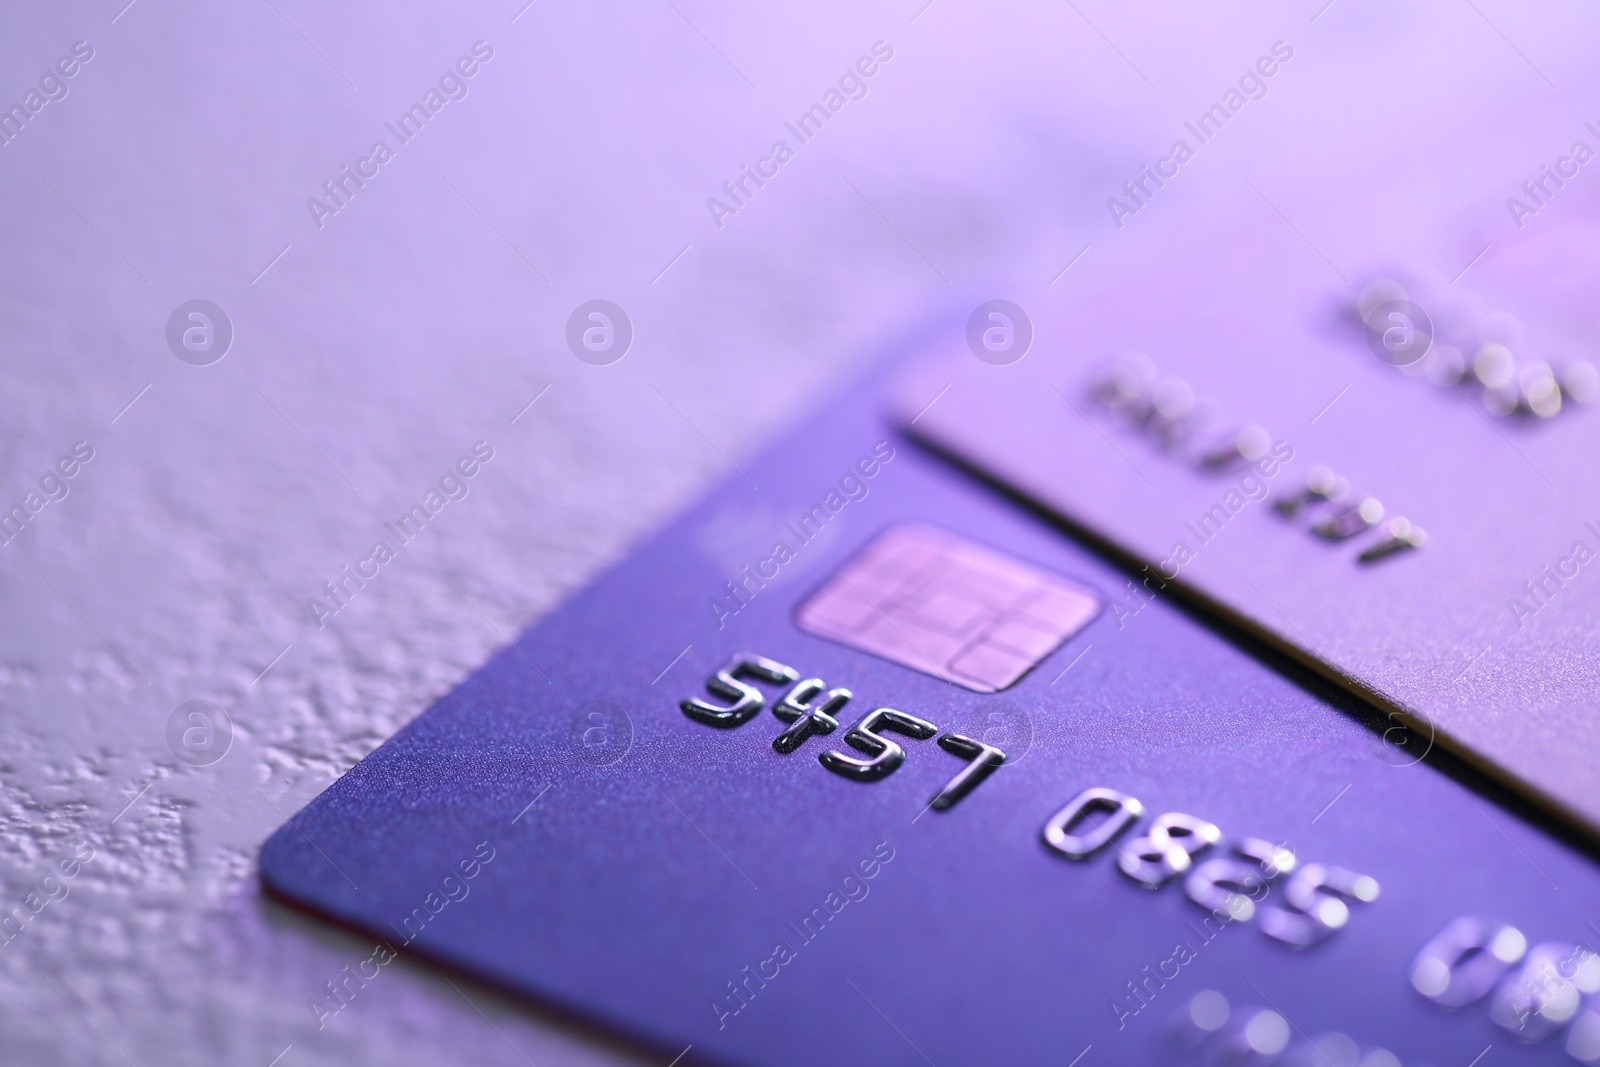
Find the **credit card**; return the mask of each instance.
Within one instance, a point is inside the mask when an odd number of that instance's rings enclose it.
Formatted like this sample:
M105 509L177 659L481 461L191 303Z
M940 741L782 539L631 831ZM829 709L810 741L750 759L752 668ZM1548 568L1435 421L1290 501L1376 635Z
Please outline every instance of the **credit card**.
M1592 834L1600 830L1600 723L1593 706L1600 679L1600 585L1590 564L1600 552L1600 486L1589 468L1600 443L1592 309L1581 282L1600 275L1592 226L1566 226L1506 243L1458 285L1403 268L1375 269L1346 286L1314 256L1285 259L1276 225L1245 225L1171 244L1135 270L1110 270L1071 296L1044 295L1028 303L1035 340L1027 358L1004 367L980 363L958 331L949 331L938 356L917 365L899 395L901 419L919 438L1098 536L1135 560L1145 583L1181 589L1447 745ZM1117 297L1134 287L1160 313L1129 318ZM1115 615L1138 609L1138 593L1113 600Z
M422 956L627 1036L666 1063L818 1064L1468 1064L1600 1061L1600 875L1593 858L1417 735L1241 632L1211 627L1155 584L1091 551L1041 512L914 445L880 412L881 378L845 390L794 435L529 630L296 815L263 846L261 878L273 894L362 932L389 952ZM307 1004L312 1016L337 1011L364 979L353 971Z

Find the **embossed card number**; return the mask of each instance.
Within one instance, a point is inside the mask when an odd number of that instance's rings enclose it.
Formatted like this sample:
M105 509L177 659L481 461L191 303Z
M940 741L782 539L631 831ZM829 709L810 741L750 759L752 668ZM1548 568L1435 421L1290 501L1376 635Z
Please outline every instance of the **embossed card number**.
M797 751L811 737L831 734L839 727L838 715L855 696L848 688L829 688L820 677L801 679L795 668L752 653L738 653L706 682L707 691L726 703L720 704L694 697L683 700L679 706L690 719L719 728L736 728L754 719L766 704L767 696L747 679L791 686L772 710L787 726L773 741L774 750L786 756ZM869 711L844 733L843 742L862 756L839 750L823 751L818 758L824 767L852 781L875 782L885 778L905 763L906 749L887 735L892 733L915 740L930 740L940 733L938 726L924 719L892 708L882 707ZM928 805L939 812L953 806L1005 762L1005 754L1000 748L948 731L936 739L939 748L968 762L939 792Z
M1300 865L1291 849L1256 838L1235 840L1225 854L1200 856L1223 843L1222 829L1205 819L1177 811L1158 814L1145 834L1121 846L1114 843L1146 814L1139 799L1113 789L1097 787L1084 790L1053 815L1042 831L1048 847L1070 859L1085 860L1114 845L1118 870L1141 887L1155 890L1182 876L1185 895L1223 923L1256 920L1265 935L1299 949L1324 941L1350 920L1350 904L1375 901L1380 889L1374 878L1318 863ZM767 697L751 680L790 686L772 710L786 726L773 740L774 751L787 756L799 750L810 738L830 735L840 727L839 715L855 696L848 688L831 688L819 677L801 679L793 667L753 653L738 653L706 682L707 690L726 704L690 697L679 704L686 716L716 728L733 728L753 720L766 705ZM819 754L821 766L843 777L862 782L881 781L903 765L908 753L890 734L922 742L940 735L936 724L902 711L881 706L866 713L843 734L844 743L860 755L832 748ZM939 748L968 762L929 803L933 810L948 810L1006 761L1003 750L950 731L936 737ZM1281 903L1256 909L1282 877Z
M1185 895L1221 922L1250 922L1277 879L1288 875L1282 886L1283 904L1260 908L1259 925L1264 934L1293 947L1305 948L1323 941L1349 921L1349 902L1369 903L1377 898L1380 889L1375 878L1313 862L1300 867L1293 850L1253 837L1233 842L1229 855L1209 857L1196 865L1195 858L1223 841L1222 831L1214 824L1186 813L1170 812L1157 816L1146 835L1116 848L1118 870L1142 887L1155 890L1182 875ZM1114 842L1144 815L1145 809L1139 799L1112 789L1097 787L1085 790L1060 809L1045 825L1043 839L1052 850L1074 860L1087 860Z

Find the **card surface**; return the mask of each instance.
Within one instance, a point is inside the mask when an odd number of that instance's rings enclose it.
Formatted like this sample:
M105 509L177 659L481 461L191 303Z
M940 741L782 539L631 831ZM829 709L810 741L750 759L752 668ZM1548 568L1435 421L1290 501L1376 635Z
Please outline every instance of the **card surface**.
M1157 591L1114 613L1134 580L1038 516L899 437L878 413L879 382L851 390L789 442L735 480L529 631L318 797L264 846L261 874L271 892L362 931L392 951L422 955L630 1036L668 1063L855 1064L1464 1063L1492 1046L1495 1063L1555 1063L1600 1054L1600 1017L1590 996L1600 875L1590 858L1483 795L1417 738L1246 638L1213 632Z
M1375 274L1346 286L1315 256L1285 257L1279 235L1263 227L1238 228L1173 245L1127 273L1107 273L1068 297L1046 293L1030 304L1036 341L1027 358L1008 367L980 364L955 330L940 346L943 356L917 365L898 395L900 418L922 439L1137 559L1140 589L1111 601L1117 615L1169 582L1412 724L1593 834L1600 834L1600 720L1594 713L1600 588L1591 563L1600 553L1600 488L1590 461L1600 447L1591 347L1593 308L1577 282L1600 274L1591 227L1573 226L1504 243L1463 282L1407 278L1406 289ZM1119 296L1135 289L1159 314L1129 317Z

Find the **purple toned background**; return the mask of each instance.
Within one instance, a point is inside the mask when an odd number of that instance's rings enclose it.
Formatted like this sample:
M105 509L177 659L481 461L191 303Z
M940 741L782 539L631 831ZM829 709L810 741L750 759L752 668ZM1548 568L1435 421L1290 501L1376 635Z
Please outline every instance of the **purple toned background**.
M11 506L78 440L96 455L0 554L0 702L7 726L0 775L0 906L15 908L74 844L90 841L96 859L0 953L0 1026L7 1063L214 1063L331 1063L604 1063L619 1057L482 993L475 1010L431 972L399 964L310 1040L306 999L371 947L262 901L253 874L257 847L274 827L518 632L828 393L875 344L935 310L1049 283L1089 243L1113 249L1104 199L1275 39L1293 39L1303 63L1260 104L1262 122L1198 157L1168 201L1168 220L1204 214L1212 188L1271 173L1315 209L1328 160L1369 158L1372 250L1410 202L1498 213L1500 198L1565 144L1585 114L1593 15L1533 16L1513 4L1254 4L1227 14L1176 4L1131 15L1122 5L800 4L739 11L683 0L595 6L553 1L332 8L293 0L212 5L118 0L0 11L0 104L18 103L79 40L94 56L0 150L0 373L9 414L0 433L0 500ZM496 456L437 520L322 630L305 604L478 439ZM305 204L481 39L495 51L468 88L319 230ZM895 57L721 229L705 203L881 39ZM570 310L595 297L623 305L637 333L625 360L601 369L574 359L562 337ZM225 359L202 369L174 359L163 334L172 309L195 297L222 305L237 334ZM175 758L164 733L174 707L199 697L229 710L236 736L222 761L196 769ZM1462 134L1453 153L1413 149L1443 115Z

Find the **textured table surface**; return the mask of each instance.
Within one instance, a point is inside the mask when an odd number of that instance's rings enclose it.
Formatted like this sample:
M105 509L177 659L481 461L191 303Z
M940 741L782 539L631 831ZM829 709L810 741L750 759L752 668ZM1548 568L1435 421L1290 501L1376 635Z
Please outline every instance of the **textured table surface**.
M944 310L1050 280L1107 230L1104 196L1174 121L1278 38L1292 36L1331 62L1369 46L1370 4L1254 4L1225 17L1180 7L1136 19L1116 5L783 4L748 13L689 0L586 4L552 0L329 7L296 0L66 2L0 11L0 105L24 108L0 153L0 384L0 503L19 506L78 441L94 452L1 550L0 909L37 907L0 948L0 1060L20 1064L596 1063L629 1055L482 989L401 962L320 1029L307 1001L372 947L263 899L254 874L257 846L277 825L500 646L834 388L886 340ZM321 625L307 606L479 441L494 457L412 542ZM736 213L719 217L707 205L881 40L894 54ZM597 297L622 305L636 333L626 358L602 368L575 359L563 336L572 309ZM195 367L168 348L168 316L197 297L222 307L235 334L221 361ZM196 698L227 710L234 736L222 760L195 767L167 742L169 716ZM389 160L363 163L392 123L437 88L438 110ZM1533 76L1468 12L1466 56L1507 77ZM377 167L338 202L323 191L346 167ZM94 857L64 883L51 872L86 841ZM480 41L473 75L440 82Z

